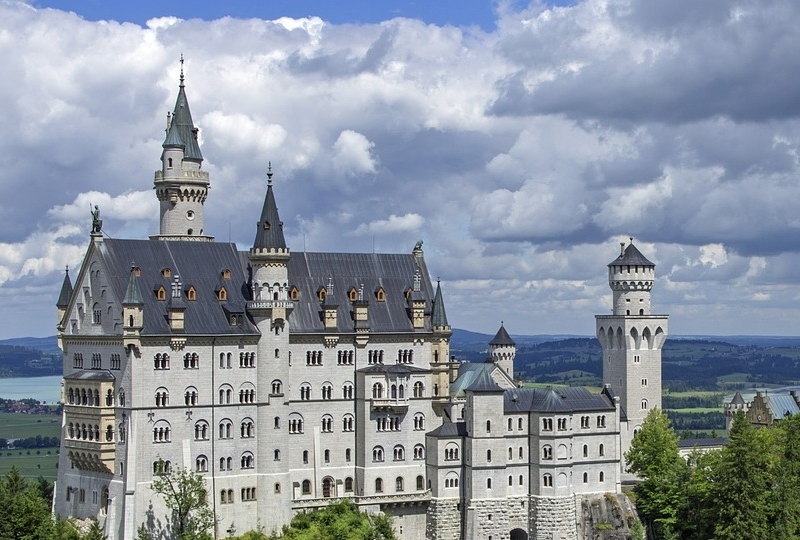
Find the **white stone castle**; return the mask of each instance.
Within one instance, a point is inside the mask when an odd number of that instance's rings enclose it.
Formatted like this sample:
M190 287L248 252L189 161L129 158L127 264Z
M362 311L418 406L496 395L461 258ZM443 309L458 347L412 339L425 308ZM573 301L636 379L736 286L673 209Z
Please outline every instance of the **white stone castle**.
M582 536L580 504L588 497L621 491L622 455L649 408L661 406L661 348L667 333L667 317L649 314L655 267L630 243L608 267L614 314L597 316L597 335L602 345L604 390L598 395L581 388L523 389L514 383L515 344L502 325L490 346L491 357L484 363L459 363L450 358L448 323L440 285L430 281L420 241L410 254L299 253L287 247L272 185L272 171L252 248L241 253L234 244L217 242L204 231L204 203L210 186L181 75L177 101L169 122L154 185L160 205L160 233L144 241L106 238L96 212L90 242L74 286L67 274L57 303L59 344L63 352L63 436L53 510L63 517L98 518L110 540L133 539L142 524L156 533L169 524L162 500L150 491L151 480L170 469L186 467L205 477L208 502L218 518L215 539L253 529L278 530L296 514L348 497L365 511L393 514L396 533L400 539L576 539Z

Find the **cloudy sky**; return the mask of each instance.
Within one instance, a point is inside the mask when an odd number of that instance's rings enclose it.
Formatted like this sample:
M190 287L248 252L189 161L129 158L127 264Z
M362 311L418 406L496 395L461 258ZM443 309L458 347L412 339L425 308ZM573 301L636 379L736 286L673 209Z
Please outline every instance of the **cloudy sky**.
M800 329L800 3L792 0L591 0L576 2L352 2L349 10L332 10L326 2L230 2L138 3L0 1L0 337L54 334L56 300L65 264L76 272L89 240L89 204L99 204L107 236L140 239L157 231L157 204L152 188L168 112L175 104L181 53L185 55L187 93L213 186L206 207L206 233L249 247L264 194L267 162L273 162L275 191L292 250L409 252L420 238L433 279L440 277L452 326L493 333L503 319L511 334L594 334L594 315L611 312L606 268L628 236L657 265L653 312L670 314L671 334L742 334L797 335Z

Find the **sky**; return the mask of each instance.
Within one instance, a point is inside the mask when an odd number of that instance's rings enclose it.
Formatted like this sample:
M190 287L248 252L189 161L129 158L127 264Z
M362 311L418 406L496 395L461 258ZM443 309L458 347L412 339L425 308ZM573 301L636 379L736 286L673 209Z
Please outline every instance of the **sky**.
M611 313L606 267L629 237L657 267L652 312L669 314L672 335L797 335L800 327L800 174L800 3L790 0L585 0L577 2L344 2L213 2L0 1L0 338L55 334L55 304L66 265L75 276L90 238L90 204L100 206L104 234L114 238L144 238L158 231L158 207L151 182L159 161L167 113L175 104L182 53L185 57L186 90L212 185L206 205L206 232L245 249L252 245L271 161L275 194L291 250L408 253L421 240L432 279L441 279L449 322L455 327L492 334L503 321L510 334L594 334L594 315Z

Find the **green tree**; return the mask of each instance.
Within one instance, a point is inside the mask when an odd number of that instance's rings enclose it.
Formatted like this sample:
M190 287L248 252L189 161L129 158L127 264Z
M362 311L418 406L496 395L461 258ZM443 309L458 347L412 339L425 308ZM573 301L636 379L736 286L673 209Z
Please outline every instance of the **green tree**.
M284 540L395 540L390 518L384 515L373 516L360 512L358 508L352 501L344 500L315 511L304 514L297 514L283 530L282 535L272 537Z
M170 527L168 533L173 540L207 540L212 538L210 532L216 521L213 511L209 508L205 480L199 475L185 468L180 468L168 473L161 474L152 483L151 487L152 491L162 496L167 507L170 511Z
M45 500L41 495L37 486L28 484L16 468L12 467L0 484L0 539L29 540L36 540L50 537L53 525L50 515L50 501Z
M679 512L678 522L681 533L681 538L685 540L707 540L714 537L714 529L716 524L717 514L714 504L714 481L719 467L720 451L702 451L694 450L687 459L688 475L683 485L683 505Z
M800 538L800 414L785 418L776 424L777 442L779 446L778 472L773 490L773 496L775 515L773 522L773 537L777 540L787 540Z
M716 524L713 537L718 540L767 540L772 538L770 525L773 509L771 492L776 480L775 469L776 459L774 430L754 428L746 418L743 412L739 411L733 422L730 434L730 442L721 452L719 465L714 484L714 506L716 513Z
M662 411L656 408L649 412L625 456L628 471L642 479L637 488L637 506L647 520L652 523L659 538L674 538L677 533L678 514L683 502L681 486L688 473L686 464L679 454L678 447L678 438L671 426L668 418Z
M104 533L103 528L101 528L98 521L93 519L86 533L82 536L81 540L105 540L108 538Z

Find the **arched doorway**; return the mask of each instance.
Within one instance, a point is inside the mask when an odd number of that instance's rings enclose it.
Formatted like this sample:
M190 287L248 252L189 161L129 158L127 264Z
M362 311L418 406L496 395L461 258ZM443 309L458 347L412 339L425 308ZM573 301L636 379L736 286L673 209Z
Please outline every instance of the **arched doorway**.
M329 498L335 495L334 492L335 487L334 480L330 477L325 477L322 482L322 490L324 498Z
M510 531L510 540L528 540L528 533L521 529L517 528Z

